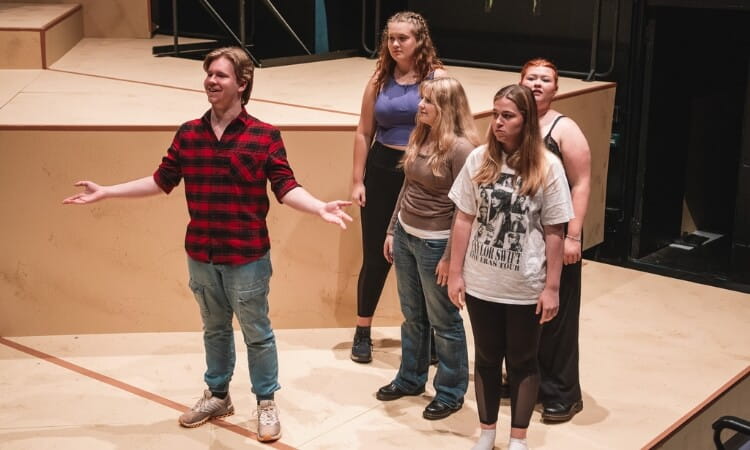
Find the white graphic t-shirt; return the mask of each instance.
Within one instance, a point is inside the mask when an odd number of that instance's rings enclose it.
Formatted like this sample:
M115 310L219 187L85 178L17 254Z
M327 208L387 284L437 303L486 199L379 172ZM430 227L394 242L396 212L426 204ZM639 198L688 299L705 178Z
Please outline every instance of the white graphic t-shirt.
M462 170L452 186L449 196L460 210L467 214L475 216L464 263L463 275L467 293L477 298L498 303L526 305L535 304L544 287L546 279L546 259L543 226L565 223L574 217L569 187L562 164L556 156L549 152L545 152L548 165L547 175L544 184L533 197L518 194L521 184L520 176L514 179L515 171L503 163L499 179L494 183L479 185L471 180L481 165L486 149L485 145L477 148L469 155Z

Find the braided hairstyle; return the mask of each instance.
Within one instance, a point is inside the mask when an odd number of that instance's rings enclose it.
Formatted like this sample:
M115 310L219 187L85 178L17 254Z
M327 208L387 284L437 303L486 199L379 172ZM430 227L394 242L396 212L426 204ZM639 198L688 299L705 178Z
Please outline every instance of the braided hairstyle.
M418 13L409 11L405 11L397 13L390 17L381 35L379 55L375 71L375 77L376 91L379 93L387 79L392 76L396 64L388 49L388 26L393 23L405 22L411 25L417 43L414 56L414 63L419 82L427 78L428 74L438 68L443 68L443 64L436 55L436 51L432 41L426 21L423 16Z

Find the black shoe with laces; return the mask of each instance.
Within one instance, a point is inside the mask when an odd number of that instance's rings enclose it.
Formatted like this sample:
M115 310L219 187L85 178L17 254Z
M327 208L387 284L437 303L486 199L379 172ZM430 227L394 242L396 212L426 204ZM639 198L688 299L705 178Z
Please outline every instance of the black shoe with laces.
M369 333L363 333L358 330L354 335L351 353L351 359L358 363L370 363L372 360L372 342Z

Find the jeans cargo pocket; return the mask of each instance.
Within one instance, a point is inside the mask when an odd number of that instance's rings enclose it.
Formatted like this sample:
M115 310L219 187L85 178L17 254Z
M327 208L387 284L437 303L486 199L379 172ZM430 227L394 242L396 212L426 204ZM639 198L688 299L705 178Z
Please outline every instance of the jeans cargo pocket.
M191 279L189 282L189 286L194 295L199 307L201 316L204 318L210 317L210 310L208 309L205 297L205 287L197 283Z

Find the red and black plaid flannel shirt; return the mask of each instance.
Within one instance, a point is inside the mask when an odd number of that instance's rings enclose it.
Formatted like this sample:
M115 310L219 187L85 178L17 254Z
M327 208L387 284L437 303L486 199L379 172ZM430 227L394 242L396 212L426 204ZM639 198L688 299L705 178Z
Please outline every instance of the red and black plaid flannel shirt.
M167 194L184 178L186 199L190 217L185 240L187 255L198 261L218 264L239 265L251 262L266 254L270 248L266 219L269 208L269 201L266 188L268 179L278 201L292 189L299 186L287 161L285 148L278 129L251 116L243 109L239 116L228 125L220 141L217 141L210 124L210 110L201 118L183 124L177 132L170 148L153 176L155 181Z

